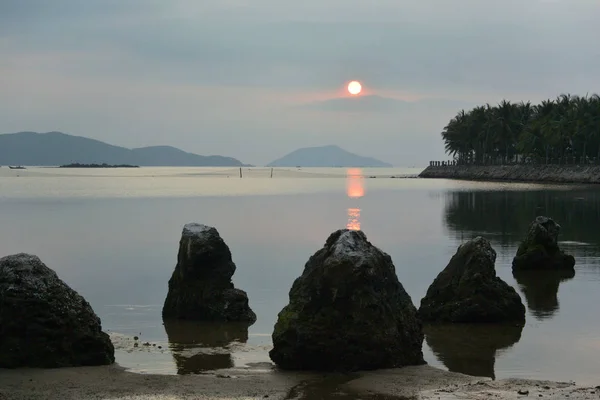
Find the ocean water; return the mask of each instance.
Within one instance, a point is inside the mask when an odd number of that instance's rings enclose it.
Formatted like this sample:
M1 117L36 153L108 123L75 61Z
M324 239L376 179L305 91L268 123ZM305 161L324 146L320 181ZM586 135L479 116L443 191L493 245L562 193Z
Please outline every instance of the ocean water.
M490 327L427 328L424 352L427 363L457 372L497 378L522 377L597 384L600 368L600 203L600 187L491 183L412 179L419 169L274 169L254 168L236 168L153 168L84 170L48 168L9 169L3 166L0 170L0 256L21 252L35 253L65 281L90 302L117 344L117 363L136 372L193 373L233 366L267 367L271 335L278 311L287 304L289 289L310 256L322 246L330 233L345 226L363 230L371 242L392 256L398 276L416 306L437 274L444 268L460 243L479 234L489 238L498 254L496 268L498 275L518 290L528 310L524 328ZM162 324L161 309L167 290L167 282L175 266L181 229L188 221L214 225L229 246L238 269L233 278L235 285L246 291L259 320L251 326L212 324ZM577 259L575 276L533 274L514 277L510 265L520 241L535 215L550 215L562 225L561 245ZM140 336L137 348L129 335Z

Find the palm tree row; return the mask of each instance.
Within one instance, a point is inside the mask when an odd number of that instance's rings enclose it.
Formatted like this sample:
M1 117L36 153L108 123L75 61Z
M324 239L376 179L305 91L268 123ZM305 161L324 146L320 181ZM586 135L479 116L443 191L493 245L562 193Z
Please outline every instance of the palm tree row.
M564 94L553 100L546 100L536 106L528 102L513 103L504 100L496 106L487 105L476 107L469 111L460 111L444 128L442 134L446 152L459 162L479 164L523 162L538 162L551 163L569 159L587 163L600 159L600 95L584 96L575 96Z

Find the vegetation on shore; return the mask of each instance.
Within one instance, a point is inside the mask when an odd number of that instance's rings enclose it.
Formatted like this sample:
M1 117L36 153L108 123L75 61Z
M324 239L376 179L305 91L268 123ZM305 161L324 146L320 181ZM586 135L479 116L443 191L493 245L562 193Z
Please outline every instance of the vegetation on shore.
M110 165L105 163L99 164L90 164L70 163L72 164L68 164L59 166L59 168L139 168L139 166L126 164Z
M446 152L460 162L477 164L506 163L517 161L536 160L549 164L553 159L576 158L583 162L589 162L597 157L600 161L600 94L581 96L564 94L554 99L546 100L536 106L528 102L513 103L504 100L496 106L486 105L476 107L469 111L461 110L444 128L442 132Z

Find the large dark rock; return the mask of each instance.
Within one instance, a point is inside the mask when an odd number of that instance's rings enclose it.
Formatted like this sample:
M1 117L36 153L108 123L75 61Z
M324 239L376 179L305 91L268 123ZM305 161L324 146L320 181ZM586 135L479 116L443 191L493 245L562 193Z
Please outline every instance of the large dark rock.
M574 257L563 252L558 246L558 237L560 230L560 225L550 218L543 216L538 216L531 224L527 236L520 245L512 263L513 269L524 270L574 269L575 261Z
M47 368L77 366L107 365L114 362L114 348L107 334L102 331L100 320L86 300L66 284L36 256L27 254L15 254L0 259L0 368L37 367Z
M495 266L496 253L487 240L481 237L477 237L460 246L445 269L438 275L427 291L426 296L422 299L419 314L423 321L438 323L501 323L508 322L525 323L525 308L518 294L515 289L496 276Z
M342 371L365 370L423 364L422 346L423 338L422 328L413 303L396 276L395 269L390 256L373 246L362 231L337 230L327 240L325 246L310 257L301 276L295 280L289 294L289 304L279 313L272 337L274 347L268 355L281 369L312 370L335 370Z
M229 249L215 228L199 224L191 223L184 226L178 253L178 262L168 284L169 288L162 312L163 318L168 319L184 319L202 321L234 321L255 322L256 316L249 306L246 292L235 288L231 279L236 269Z

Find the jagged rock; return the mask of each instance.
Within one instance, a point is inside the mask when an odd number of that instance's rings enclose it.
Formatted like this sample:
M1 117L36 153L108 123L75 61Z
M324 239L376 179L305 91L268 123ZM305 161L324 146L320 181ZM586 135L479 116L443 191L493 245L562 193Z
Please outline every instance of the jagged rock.
M108 335L102 331L100 320L86 300L61 280L54 271L47 267L37 256L22 253L5 257L0 259L0 368L38 367L47 368L79 366L106 365L114 363L114 348Z
M560 225L550 218L543 216L538 216L531 224L527 237L520 245L512 263L513 269L523 270L574 269L575 261L574 257L563 252L558 246L558 237L560 230Z
M163 318L184 319L202 321L236 321L255 322L256 316L249 306L246 292L235 288L231 279L236 269L229 249L215 228L200 224L191 223L184 226L180 243L178 255L178 262L168 284L169 288L162 312Z
M422 343L424 338L421 325L414 305L398 279L390 256L373 246L362 231L338 230L329 236L324 247L310 257L301 276L295 280L289 294L289 304L279 313L272 337L274 346L268 355L281 369L353 371L423 364Z
M518 294L515 289L496 276L495 267L496 253L487 240L481 237L477 237L461 245L446 267L436 278L427 291L426 296L422 299L419 314L422 320L435 323L502 323L506 322L525 323L525 308Z

